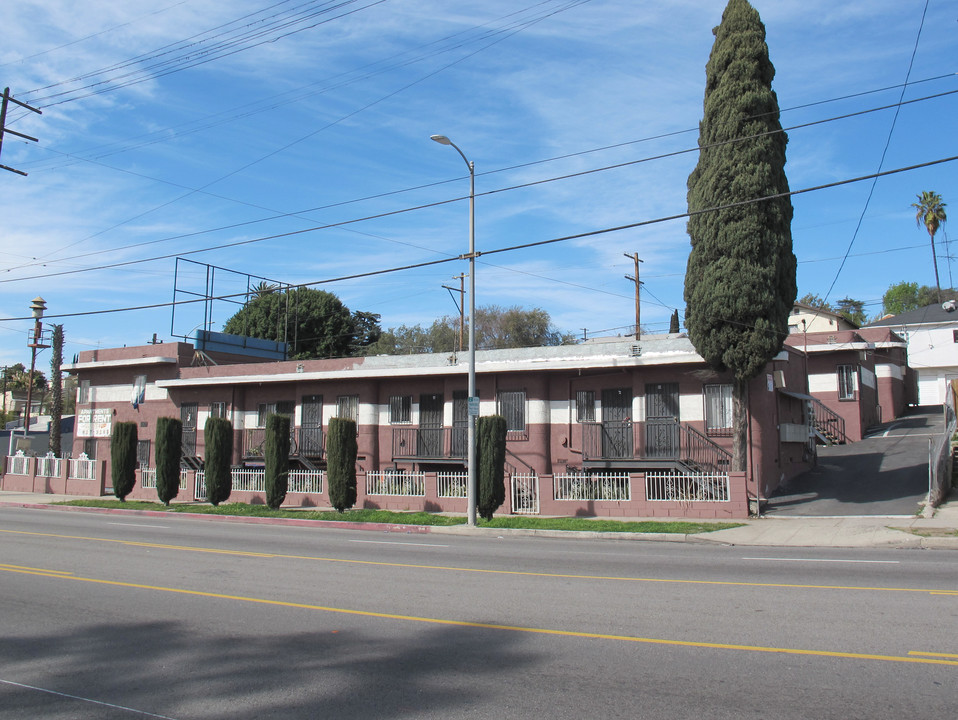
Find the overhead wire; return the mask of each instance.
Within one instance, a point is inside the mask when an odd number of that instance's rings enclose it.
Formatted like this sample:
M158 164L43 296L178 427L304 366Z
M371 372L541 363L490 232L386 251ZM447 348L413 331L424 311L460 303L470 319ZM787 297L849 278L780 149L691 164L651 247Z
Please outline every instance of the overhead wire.
M452 199L419 205L338 222L325 224L282 233L147 258L66 271L14 278L0 279L0 283L4 283L114 268L142 262L151 262L179 255L194 254L282 238L309 232L334 228L433 207L467 199L464 197L457 197ZM503 187L477 193L476 197L488 196L510 191L636 165L699 151L701 147L697 145L670 152L609 165ZM951 90L890 105L886 105L799 124L776 130L767 131L753 135L726 140L704 147L713 147L747 141L768 135L796 130L899 107L903 104L910 104L956 94L958 90ZM58 259L26 263L8 269L8 271L54 262L62 262L192 237L202 234L256 224L266 220L258 219L213 229L135 243L115 248L104 249ZM343 202L276 216L270 219L302 215L324 209L341 206ZM431 187L440 183L431 183L422 187Z
M809 187L721 205L694 211L656 218L554 238L508 246L474 253L473 257L498 254L533 248L657 224L707 213L725 210L846 185L879 177L887 176L956 161L958 155L858 177L841 180ZM371 277L438 265L469 258L469 254L454 256L400 266L345 275L294 285L300 288ZM216 297L91 311L51 314L47 318L62 318L105 314L159 308L242 296L246 293L236 293ZM0 318L0 322L27 320L32 318L23 317Z

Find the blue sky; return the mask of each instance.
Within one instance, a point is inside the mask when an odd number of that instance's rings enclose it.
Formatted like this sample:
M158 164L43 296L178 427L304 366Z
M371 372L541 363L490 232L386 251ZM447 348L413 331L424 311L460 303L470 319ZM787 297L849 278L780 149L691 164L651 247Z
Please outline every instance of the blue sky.
M199 305L100 314L53 316L169 303L178 290L204 293L207 263L218 267L213 280L217 296L244 291L246 273L296 285L455 257L468 249L467 168L455 150L429 141L436 133L448 135L476 165L477 250L484 251L604 230L684 213L701 111L706 63L725 2L702 0L639 3L629 0L432 1L186 0L24 0L0 4L0 86L44 111L42 117L11 109L8 127L39 138L38 144L6 136L0 162L30 173L25 177L0 171L0 363L27 362L28 304L38 294L47 301L50 321L65 324L67 361L80 350L136 344L188 334L205 319ZM926 0L753 0L766 25L783 125L791 129L786 171L793 191L958 155L957 96L958 58L958 7L941 0ZM589 335L627 333L634 314L631 252L642 258L642 322L651 332L666 332L673 307L683 311L683 278L689 247L684 218L479 258L477 304L544 308L560 330ZM865 300L869 314L878 314L883 291L902 280L934 285L930 246L909 205L923 189L958 204L958 164L952 162L794 196L793 238L800 292ZM467 266L459 262L314 286L336 293L350 309L379 313L384 329L458 312L446 289ZM947 223L937 237L942 286L952 284L952 272ZM213 329L219 329L236 307L221 301L212 307ZM895 104L901 99L919 102L835 120L829 119Z

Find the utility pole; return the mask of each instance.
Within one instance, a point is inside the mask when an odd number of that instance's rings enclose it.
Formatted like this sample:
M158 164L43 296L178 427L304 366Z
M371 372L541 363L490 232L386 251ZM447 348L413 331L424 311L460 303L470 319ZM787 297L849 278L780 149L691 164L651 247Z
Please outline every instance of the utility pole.
M443 285L442 287L451 293L458 292L460 297L459 302L455 303L459 311L460 319L458 335L458 348L460 352L463 350L463 342L465 331L465 312L464 303L465 295L464 278L467 276L463 273L451 279L460 279L460 287L457 289Z
M42 111L17 100L10 96L9 86L4 90L0 107L0 151L1 153L4 133L8 133L33 142L38 142L37 138L12 130L6 127L6 118L8 103L12 103L38 114L42 114ZM0 168L25 176L27 173L5 165L0 164Z
M626 279L634 282L635 286L635 330L634 335L637 341L640 337L641 332L640 327L640 287L642 283L639 278L639 263L643 262L636 253L632 254L624 253L624 256L634 261L634 275L624 275Z

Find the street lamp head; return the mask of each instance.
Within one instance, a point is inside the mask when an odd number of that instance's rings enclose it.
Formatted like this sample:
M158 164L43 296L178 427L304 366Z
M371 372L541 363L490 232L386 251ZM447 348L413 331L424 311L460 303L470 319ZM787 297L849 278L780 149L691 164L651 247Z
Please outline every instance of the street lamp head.
M42 319L45 310L46 302L42 297L38 296L32 302L30 306L32 316L36 319Z
M437 135L431 135L430 139L438 143L445 145L452 145L451 141L447 136L441 135L435 134Z

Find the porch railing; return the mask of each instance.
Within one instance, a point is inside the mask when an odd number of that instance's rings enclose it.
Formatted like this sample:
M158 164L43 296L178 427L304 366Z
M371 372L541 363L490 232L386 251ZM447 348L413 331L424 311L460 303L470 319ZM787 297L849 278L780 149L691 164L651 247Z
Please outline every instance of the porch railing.
M467 454L467 427L428 427L405 426L392 428L392 458L451 458L458 459L465 458Z
M727 470L731 459L730 453L697 430L672 418L663 418L637 423L625 422L603 423L582 423L583 459L587 461L614 460L665 460L679 462L700 470L718 472Z
M813 427L819 439L827 445L847 443L847 436L845 432L845 419L818 400L813 398L809 401L811 409Z
M630 477L628 472L617 472L615 473L576 474L555 474L554 479L554 496L556 500L586 500L590 501L609 500L627 501L631 499Z
M302 428L290 427L290 456L302 455L314 458L321 458L324 453L324 434L322 428ZM245 458L264 458L263 448L265 441L265 428L249 428L245 430L243 450Z

